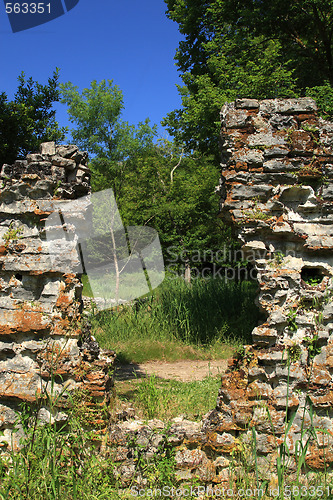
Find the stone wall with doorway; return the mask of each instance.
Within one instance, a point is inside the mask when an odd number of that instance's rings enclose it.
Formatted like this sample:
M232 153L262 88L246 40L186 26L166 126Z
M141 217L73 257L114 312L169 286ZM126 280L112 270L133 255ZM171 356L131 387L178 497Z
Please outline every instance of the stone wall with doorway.
M259 287L258 304L265 320L252 331L253 344L245 347L230 361L228 371L223 375L216 406L200 423L175 418L170 427L159 421L142 422L129 413L110 424L105 451L114 461L121 486L147 484L138 466L139 455L149 462L159 453L171 453L174 458L177 484L196 480L214 489L230 483L230 467L237 474L237 463L246 460L249 468L254 459L270 481L271 470L281 449L288 450L288 469L292 475L295 471L297 450L305 450L305 469L322 470L333 462L333 381L333 223L333 124L319 118L313 99L263 100L241 99L224 106L221 113L222 128L221 135L222 164L220 216L231 225L242 246L243 254L255 268ZM1 169L0 208L0 430L4 430L3 443L10 440L16 410L22 401L34 402L55 374L57 388L82 388L102 405L109 396L112 382L109 375L114 356L103 357L93 339L80 328L81 286L74 269L79 257L73 250L72 265L66 268L61 251L53 261L45 244L45 220L54 210L54 201L75 200L89 192L89 172L85 164L86 156L75 147L44 144L40 153ZM61 408L52 418L65 418Z
M148 462L160 450L162 454L173 449L177 486L195 480L217 495L235 485L234 479L245 470L254 473L257 467L270 484L275 485L276 461L279 455L292 482L294 477L299 453L304 451L305 461L301 471L324 470L333 462L333 301L333 124L319 118L314 100L304 98L284 100L263 100L242 99L224 106L221 113L221 128L222 173L220 186L221 200L220 217L231 225L242 246L243 258L251 262L259 284L258 303L264 319L252 332L253 344L242 349L229 362L228 370L223 376L216 407L207 414L201 422L189 422L181 418L174 420L169 427L158 421L143 422L128 415L111 426L109 442L111 456L118 461L122 486L146 484L137 467L137 456L128 443L139 443L141 456Z

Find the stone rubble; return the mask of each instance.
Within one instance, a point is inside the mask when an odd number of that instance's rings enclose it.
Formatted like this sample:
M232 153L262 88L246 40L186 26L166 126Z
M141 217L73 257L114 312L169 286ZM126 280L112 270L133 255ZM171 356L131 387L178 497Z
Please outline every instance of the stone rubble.
M89 406L92 426L105 426L100 416L101 409L111 398L113 381L112 374L115 355L112 351L103 353L99 349L87 329L83 330L81 324L82 303L81 298L82 285L78 273L79 256L75 247L68 254L68 247L61 250L61 241L54 256L50 259L50 249L46 241L45 222L48 216L69 200L76 200L90 193L90 172L87 166L87 153L81 151L75 146L56 146L53 142L41 144L40 154L28 154L25 160L18 160L12 165L3 164L0 170L0 432L0 447L5 450L13 442L14 449L18 449L21 432L11 434L21 403L26 402L33 404L39 399L41 419L64 419L67 398L63 397L56 414L52 416L42 401L46 391L50 391L53 376L55 393L77 389L82 395L82 404ZM80 217L81 206L78 200L76 217Z

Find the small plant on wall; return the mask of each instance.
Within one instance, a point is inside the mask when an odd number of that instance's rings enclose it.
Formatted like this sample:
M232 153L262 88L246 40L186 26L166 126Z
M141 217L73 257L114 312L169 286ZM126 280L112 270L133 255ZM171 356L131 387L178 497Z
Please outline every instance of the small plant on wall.
M316 355L320 354L321 348L319 344L318 334L317 333L313 333L311 334L306 336L303 340L308 350L309 355L309 359L313 359Z
M291 309L288 314L288 327L291 332L296 332L298 328L296 322L297 310L293 310Z
M4 235L2 237L5 242L5 246L8 246L11 241L16 241L23 236L19 236L23 231L24 230L20 227L16 228L14 226L14 221L11 221L11 222L8 229Z
M323 278L323 274L320 268L316 268L308 267L304 266L301 272L301 280L306 284L311 286L315 286L321 283Z
M300 359L301 353L301 348L299 344L295 343L294 343L290 345L287 350L288 352L288 360L290 363L294 363L298 361Z
M323 174L319 165L314 161L309 164L305 165L304 165L297 171L297 175L299 178L308 177L317 178L322 176Z

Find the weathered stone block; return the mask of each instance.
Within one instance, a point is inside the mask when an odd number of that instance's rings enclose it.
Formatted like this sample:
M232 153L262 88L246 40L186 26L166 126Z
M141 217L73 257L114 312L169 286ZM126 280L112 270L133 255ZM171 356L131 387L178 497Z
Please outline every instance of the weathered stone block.
M273 115L274 113L289 114L293 114L315 112L317 111L317 107L315 101L310 98L300 98L298 99L276 99L266 100L260 101L259 106L260 112L261 112L267 115Z
M46 143L42 143L40 147L40 151L41 155L51 155L49 156L55 155L56 151L55 144L54 142L48 142Z
M250 185L245 186L241 184L232 184L232 196L234 200L243 200L257 198L265 202L270 195L272 191L272 186L267 185L263 184L252 186L248 186Z
M333 221L332 168L333 125L317 117L315 103L311 98L295 99L275 99L260 101L258 107L251 108L239 101L234 104L226 104L222 110L222 146L226 145L227 151L223 151L225 183L220 216L234 227L245 255L251 254L260 288L258 301L267 320L252 331L253 347L245 349L244 359L236 359L230 363L231 372L223 377L216 410L220 414L214 430L239 431L250 423L260 430L257 440L257 453L273 455L275 446L282 442L287 420L294 414L295 420L286 439L292 454L301 432L300 422L310 398L318 415L315 426L332 429L333 414L324 416L324 411L331 412L333 385L333 311L331 298L333 283ZM270 429L265 418L268 411L274 428ZM282 437L273 446L272 432ZM230 116L230 128L223 120ZM314 463L315 450L308 462ZM322 466L322 458L316 461Z
M29 154L26 161L16 161L14 165L2 167L3 184L0 188L0 392L0 430L4 430L4 436L0 437L0 448L5 449L5 441L10 443L13 436L14 447L19 445L19 435L12 436L14 425L13 412L18 409L21 401L35 402L38 397L44 398L52 376L57 378L53 385L54 396L64 390L84 390L96 405L107 404L111 396L112 382L111 374L115 355L112 351L107 355L101 352L96 342L92 340L88 329L83 330L80 325L81 315L81 293L82 285L75 273L82 270L75 237L70 243L61 237L66 233L70 237L71 232L59 215L55 217L57 225L59 240L55 239L52 249L45 241L45 220L64 206L65 201L60 199L59 186L71 188L71 198L78 198L82 191L89 191L89 169L82 164L78 170L76 165L85 162L86 154L79 152L76 146L56 146L52 142L41 145L40 154ZM78 200L72 202L71 221L83 221L88 202ZM63 399L58 401L59 411L56 420L63 419L61 409L68 404ZM43 401L40 412L41 420L48 418L48 411ZM68 184L67 173L71 172L72 185ZM47 229L54 230L55 224Z
M222 119L222 125L228 128L245 128L248 124L249 120L247 112L240 109L236 109L228 106L225 108L223 108L221 113Z
M236 109L258 109L259 107L259 101L255 99L248 99L244 98L242 99L236 99L235 104Z

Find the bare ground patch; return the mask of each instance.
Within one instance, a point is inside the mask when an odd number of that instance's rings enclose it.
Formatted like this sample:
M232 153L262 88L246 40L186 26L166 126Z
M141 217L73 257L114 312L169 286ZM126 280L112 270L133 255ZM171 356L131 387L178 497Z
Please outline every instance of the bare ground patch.
M153 375L159 378L166 379L174 379L183 382L188 382L198 380L202 380L209 375L214 377L218 375L222 375L225 371L227 367L227 360L223 359L224 360L183 360L174 362L152 361L141 363L137 363L121 364L117 366L115 376L116 381L133 379L134 378L141 378Z

